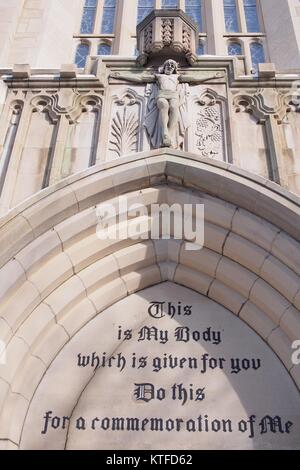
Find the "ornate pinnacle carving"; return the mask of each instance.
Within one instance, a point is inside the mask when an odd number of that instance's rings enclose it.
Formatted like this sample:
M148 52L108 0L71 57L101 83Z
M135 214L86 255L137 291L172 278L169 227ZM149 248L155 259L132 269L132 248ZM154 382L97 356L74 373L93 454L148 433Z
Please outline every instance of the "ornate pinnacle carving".
M137 27L138 48L140 54L137 60L141 65L145 65L150 60L155 58L157 54L161 54L164 48L169 57L180 62L186 61L192 65L197 58L196 49L198 42L198 31L197 27L190 18L186 16L184 12L180 10L154 10Z

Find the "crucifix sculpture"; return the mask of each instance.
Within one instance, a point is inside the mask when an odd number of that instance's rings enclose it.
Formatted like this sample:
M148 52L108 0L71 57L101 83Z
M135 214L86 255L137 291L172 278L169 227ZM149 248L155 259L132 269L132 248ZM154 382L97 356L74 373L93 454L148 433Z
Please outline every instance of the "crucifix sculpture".
M154 84L148 101L147 110L144 123L152 145L155 148L165 147L180 148L184 138L185 132L189 125L187 105L187 98L189 93L188 88L188 83L198 84L203 83L209 80L224 77L220 72L208 77L199 77L199 71L189 75L179 73L179 63L169 58L158 70L158 73L136 75L131 73L123 73L113 72L109 76L116 79L121 79L133 82Z

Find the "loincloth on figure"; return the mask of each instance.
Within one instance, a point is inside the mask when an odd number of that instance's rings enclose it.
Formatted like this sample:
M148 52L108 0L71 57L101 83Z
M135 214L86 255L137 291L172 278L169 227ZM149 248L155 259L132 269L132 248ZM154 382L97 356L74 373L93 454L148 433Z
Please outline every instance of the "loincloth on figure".
M157 99L162 98L169 100L174 99L179 100L179 95L178 91L166 90L159 90L158 94L157 95Z

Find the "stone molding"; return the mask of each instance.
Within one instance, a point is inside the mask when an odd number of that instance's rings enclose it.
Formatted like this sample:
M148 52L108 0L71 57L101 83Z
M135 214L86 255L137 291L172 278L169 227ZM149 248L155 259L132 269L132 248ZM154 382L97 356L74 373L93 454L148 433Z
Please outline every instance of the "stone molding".
M278 90L269 88L260 88L254 93L248 92L239 93L234 96L233 103L236 113L241 111L240 103L244 103L246 112L248 112L256 117L260 123L265 122L267 116L274 116L278 124L281 124L284 117L290 110L290 92L287 93L282 90Z

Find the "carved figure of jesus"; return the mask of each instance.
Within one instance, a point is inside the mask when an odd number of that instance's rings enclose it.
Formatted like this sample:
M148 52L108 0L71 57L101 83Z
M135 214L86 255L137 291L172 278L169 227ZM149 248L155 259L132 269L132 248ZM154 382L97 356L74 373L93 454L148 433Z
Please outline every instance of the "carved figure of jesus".
M179 77L177 73L178 65L174 60L168 59L159 71L161 73L155 75L158 85L159 91L157 97L157 106L160 112L160 115L162 127L162 144L166 147L171 147L174 140L175 132L177 132L177 128L179 119L179 109L180 105L178 88L179 82Z
M191 75L183 74L178 73L179 64L174 60L168 58L155 74L141 74L140 76L128 73L111 73L110 77L118 79L122 79L134 82L157 83L158 90L153 101L154 101L159 113L159 119L155 119L155 114L152 109L148 109L148 115L145 120L148 133L154 147L169 147L178 148L178 135L180 127L184 129L188 126L184 123L181 115L182 99L180 87L182 83L191 83L198 84L211 79L223 77L220 73L209 77L201 77L197 76L198 71ZM160 123L162 129L157 129Z

